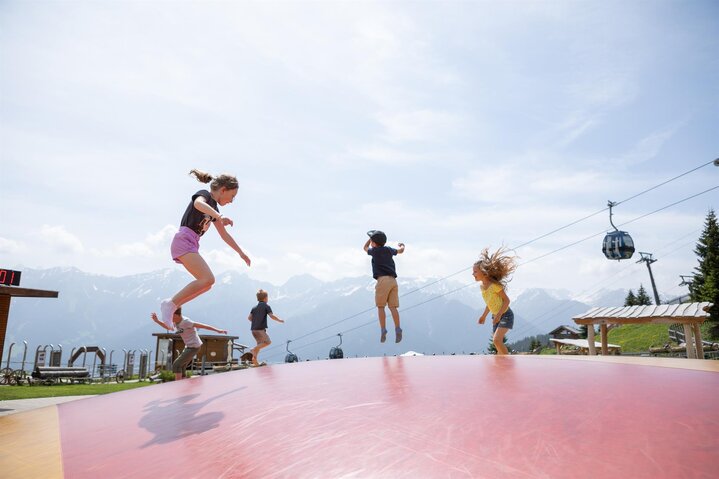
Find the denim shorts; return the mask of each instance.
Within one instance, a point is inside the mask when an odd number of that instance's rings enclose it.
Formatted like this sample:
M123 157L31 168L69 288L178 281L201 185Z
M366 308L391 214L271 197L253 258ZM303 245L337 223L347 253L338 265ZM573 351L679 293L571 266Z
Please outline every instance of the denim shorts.
M508 329L512 329L514 322L514 314L510 307L502 316L499 322L493 325L493 333L500 327ZM494 314L492 317L494 318Z
M173 238L171 245L171 254L172 258L176 263L180 263L179 258L188 253L199 253L199 240L200 236L194 231L188 227L182 226Z

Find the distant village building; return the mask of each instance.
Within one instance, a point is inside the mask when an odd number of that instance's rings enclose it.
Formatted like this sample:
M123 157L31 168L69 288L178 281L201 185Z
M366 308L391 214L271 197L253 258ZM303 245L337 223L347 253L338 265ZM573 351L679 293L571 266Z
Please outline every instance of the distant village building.
M549 332L550 339L581 339L582 334L580 330L570 326L562 325Z

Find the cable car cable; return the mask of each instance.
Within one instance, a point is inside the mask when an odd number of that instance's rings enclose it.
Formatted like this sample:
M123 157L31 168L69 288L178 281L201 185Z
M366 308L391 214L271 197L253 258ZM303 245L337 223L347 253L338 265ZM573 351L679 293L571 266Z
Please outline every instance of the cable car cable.
M701 195L719 188L719 185L703 191L677 201L663 207L630 220L619 225L624 226L694 198ZM522 266L533 262L605 233L604 231L590 235L582 239L559 248L520 264ZM374 310L376 308L372 307L350 316L305 334L293 340L294 341L307 337L330 327ZM714 162L711 161L653 187L648 189L618 203L617 204L628 201L656 188L681 177ZM468 267L404 294L399 297L403 297L471 269L471 267ZM407 308L402 309L403 312L460 290L473 285L471 283L454 290L442 294ZM515 249L525 246L539 239L538 238L514 248ZM608 209L608 207L585 218L585 219ZM269 347L265 352L269 352Z

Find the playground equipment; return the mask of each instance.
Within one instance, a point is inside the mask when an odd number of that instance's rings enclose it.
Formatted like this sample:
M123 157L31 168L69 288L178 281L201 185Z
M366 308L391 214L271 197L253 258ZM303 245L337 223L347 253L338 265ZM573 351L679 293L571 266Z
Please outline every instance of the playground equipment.
M342 334L338 332L338 335L340 339L340 343L335 347L331 348L330 352L329 353L329 359L340 359L344 358L343 351L340 347L342 344Z
M37 366L30 376L35 380L47 385L64 382L62 380L68 380L72 383L76 382L85 383L91 382L90 371L85 367L65 367Z
M51 349L50 353L49 362L49 366L56 367L61 366L62 350L62 345L58 343L58 347L57 351L51 343L50 345L49 345Z
M615 231L607 233L603 241L602 251L608 259L617 260L627 259L631 258L635 250L634 243L631 237L627 232L618 230L612 220L612 208L618 203L610 201L608 202L609 212L609 219L611 224Z
M25 370L25 366L27 354L27 341L24 340L23 343L24 347L23 356L21 364L21 369L13 371L13 382L10 384L14 384L21 385L25 380L29 381L29 377L27 372ZM9 362L9 356L8 358L8 364Z
M293 353L289 350L289 344L292 340L288 340L286 344L286 349L288 353L285 357L285 363L294 363L299 361L299 360L298 356Z
M9 384L13 377L12 373L12 369L9 367L11 354L15 343L14 342L10 344L5 368L0 369L0 384Z

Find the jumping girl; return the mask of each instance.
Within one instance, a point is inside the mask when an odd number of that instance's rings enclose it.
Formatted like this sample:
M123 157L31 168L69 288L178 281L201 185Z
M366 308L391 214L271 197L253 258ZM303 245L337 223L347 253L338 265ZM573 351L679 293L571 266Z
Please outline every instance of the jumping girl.
M509 307L510 300L505 291L508 276L516 270L515 258L506 255L502 247L490 256L487 247L481 251L480 260L473 265L473 274L475 281L481 282L480 288L486 304L485 310L477 322L483 325L487 315L491 310L493 322L493 343L497 350L497 355L505 355L509 353L504 343L504 337L509 330L513 328L514 314Z
M226 226L233 226L233 220L220 214L218 207L232 203L238 191L238 182L236 177L224 174L216 177L194 168L190 174L203 183L211 182L209 191L203 189L194 194L182 218L180 228L174 237L171 246L171 255L174 261L183 265L195 279L171 298L163 300L160 306L162 323L173 329L173 315L178 308L211 288L215 281L214 275L205 261L199 254L199 239L213 223L220 236L230 247L236 251L249 267L251 263L249 258L226 230Z

